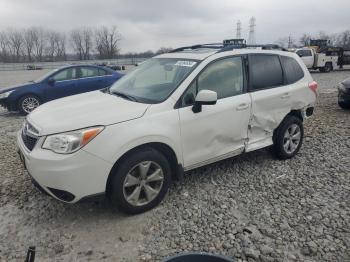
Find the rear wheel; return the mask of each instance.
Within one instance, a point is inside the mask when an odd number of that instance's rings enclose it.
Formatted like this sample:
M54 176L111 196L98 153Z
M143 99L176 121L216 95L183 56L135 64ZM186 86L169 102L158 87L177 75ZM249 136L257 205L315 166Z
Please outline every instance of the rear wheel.
M18 108L21 113L25 115L29 114L31 112L41 104L41 103L40 99L36 96L32 95L26 95L19 99L18 106Z
M163 199L167 192L171 182L171 170L168 160L159 152L151 148L147 148L134 153L122 160L112 177L109 195L112 203L127 213L135 214L147 211L158 205Z
M276 131L273 138L274 142L273 149L276 156L281 159L287 159L291 158L297 154L301 147L304 133L302 121L298 118L293 116L287 116L282 122Z
M332 71L332 64L330 63L326 63L324 69L324 71L322 71L327 73L331 71Z

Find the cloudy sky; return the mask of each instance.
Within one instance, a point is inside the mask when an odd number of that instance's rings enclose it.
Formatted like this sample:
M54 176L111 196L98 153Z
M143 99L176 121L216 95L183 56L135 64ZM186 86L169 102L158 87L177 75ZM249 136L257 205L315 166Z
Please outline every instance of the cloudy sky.
M161 46L172 47L199 43L220 42L225 39L234 37L237 19L242 21L242 36L248 38L249 18L253 15L256 19L256 38L258 43L270 43L281 37L291 35L296 39L304 32L315 34L322 30L328 33L335 33L350 29L350 0L334 0L330 1L316 0L296 0L292 1L276 0L176 0L169 1L165 0L54 0L0 0L0 30L10 27L16 27L41 26L61 31L68 31L73 28L85 26L116 25L123 38L121 45L122 52L156 50Z

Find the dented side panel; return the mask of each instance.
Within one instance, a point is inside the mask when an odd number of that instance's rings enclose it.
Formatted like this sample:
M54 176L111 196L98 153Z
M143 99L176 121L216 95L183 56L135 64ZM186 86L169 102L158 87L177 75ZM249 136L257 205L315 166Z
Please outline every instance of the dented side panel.
M184 162L184 167L187 168L209 160L219 158L233 152L243 152L247 135L247 131L251 108L250 94L243 94L237 96L219 99L216 105L203 105L201 113L193 113L191 106L179 109L180 124L183 156Z
M308 87L309 82L309 77L307 77L293 84L285 86L258 91L250 93L252 101L252 114L249 122L248 135L248 142L246 148L246 152L251 151L271 145L273 143L272 139L274 130L275 130L286 116L289 113L293 110L300 110L304 117L304 111L309 107L313 107L316 99L315 95Z

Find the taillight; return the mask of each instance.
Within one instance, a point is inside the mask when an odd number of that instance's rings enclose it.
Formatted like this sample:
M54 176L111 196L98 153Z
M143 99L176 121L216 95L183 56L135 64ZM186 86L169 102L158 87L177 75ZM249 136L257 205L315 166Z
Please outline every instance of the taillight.
M317 82L313 81L314 82L309 83L309 88L314 92L316 96L318 95L317 92L318 85Z

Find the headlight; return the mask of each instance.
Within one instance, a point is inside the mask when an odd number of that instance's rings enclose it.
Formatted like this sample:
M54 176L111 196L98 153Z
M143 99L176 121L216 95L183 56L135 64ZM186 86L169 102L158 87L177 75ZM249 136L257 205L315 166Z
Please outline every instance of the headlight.
M87 144L101 132L105 128L102 126L97 126L99 127L94 127L68 132L52 135L47 136L42 146L43 149L47 149L52 151L56 153L65 154L72 153L80 149Z
M13 91L8 91L4 93L1 93L0 95L0 99L5 98L6 98L14 91L12 90Z

